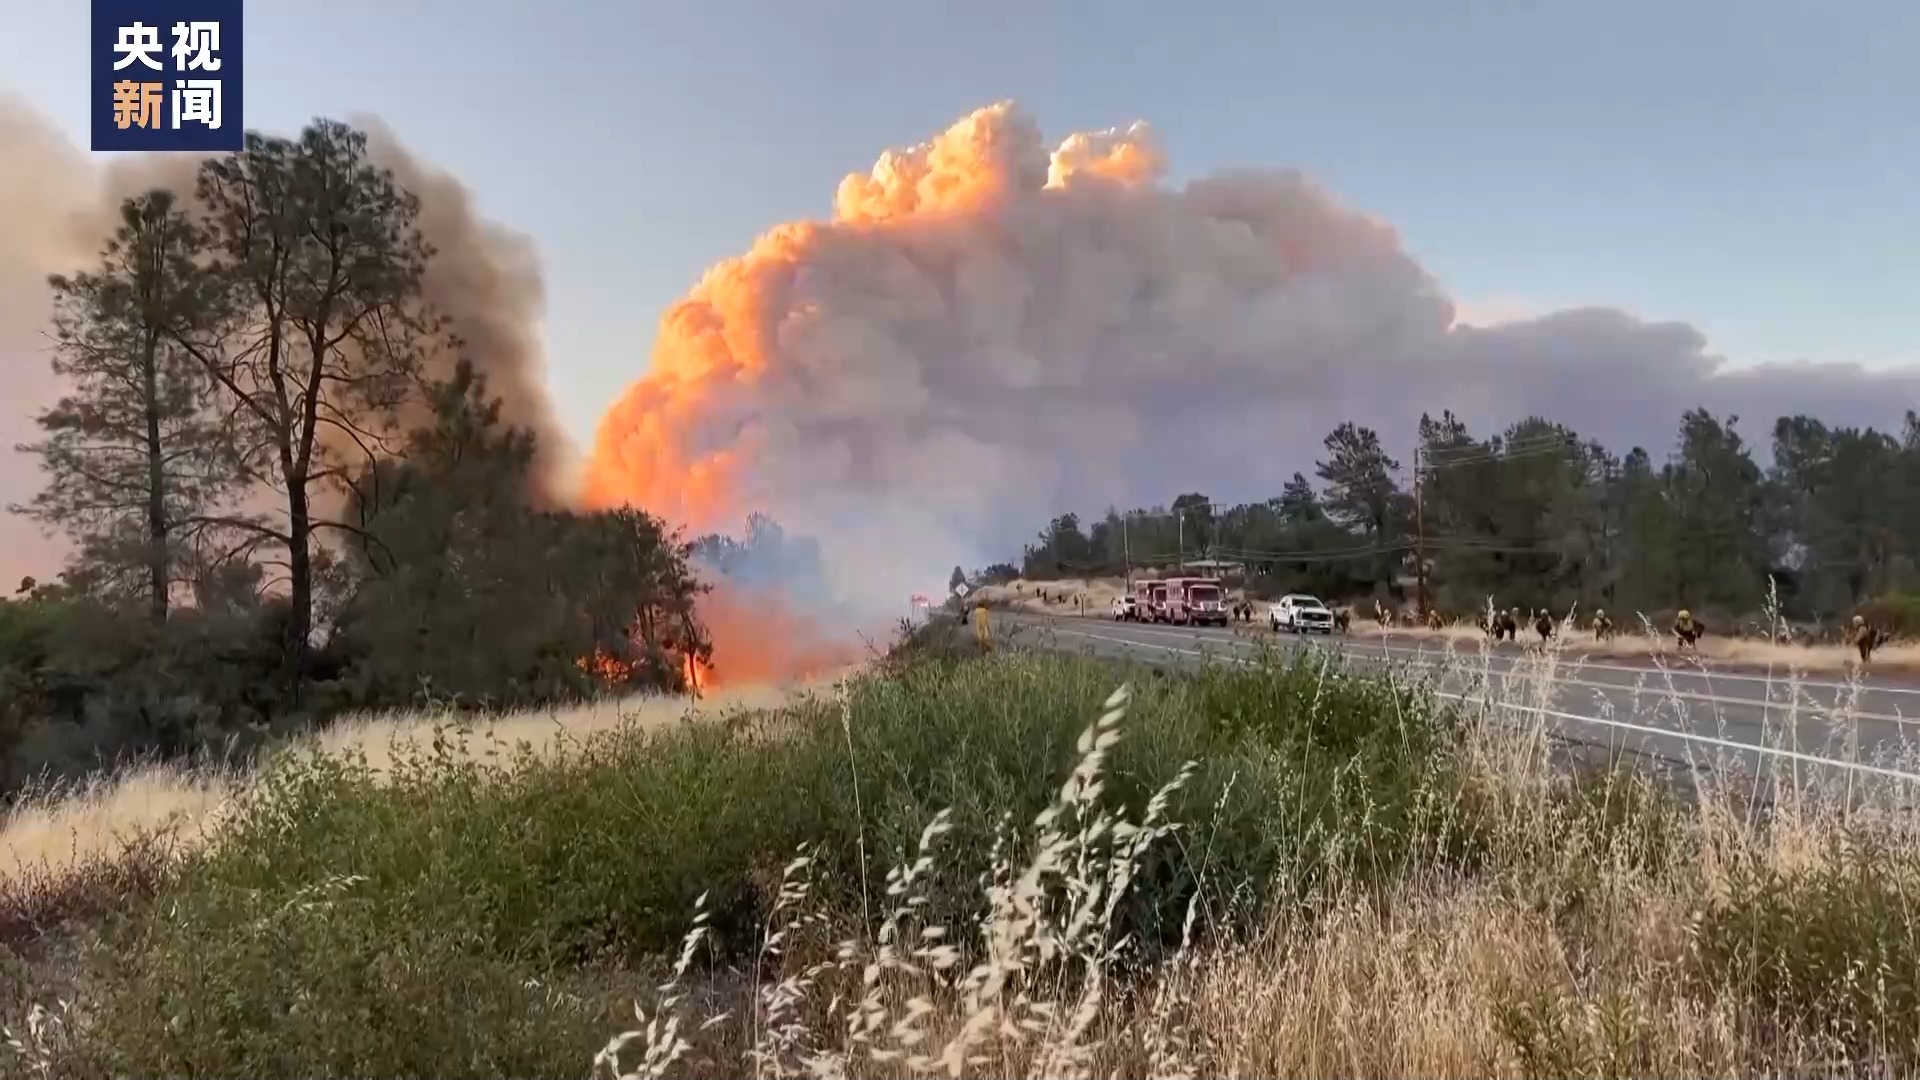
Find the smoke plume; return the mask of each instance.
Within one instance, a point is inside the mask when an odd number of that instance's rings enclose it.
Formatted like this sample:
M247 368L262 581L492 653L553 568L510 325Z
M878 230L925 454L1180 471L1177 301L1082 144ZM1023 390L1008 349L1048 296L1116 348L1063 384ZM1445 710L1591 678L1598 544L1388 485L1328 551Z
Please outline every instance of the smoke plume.
M200 157L178 154L122 158L100 169L45 121L18 102L0 97L0 160L7 161L7 174L0 186L0 362L11 377L0 435L0 504L25 502L43 481L32 458L11 452L14 445L38 436L32 417L60 393L48 366L46 327L51 304L46 275L90 268L118 220L118 204L128 197L159 186L191 198ZM463 347L430 356L429 375L447 375L457 357L466 357L488 377L490 391L503 398L502 419L535 430L540 440L535 496L560 502L569 479L569 445L552 419L542 382L543 355L539 336L545 293L532 240L479 218L467 189L457 179L415 158L383 123L374 118L353 118L350 123L369 134L369 156L421 199L420 230L437 252L422 283L425 301L450 319ZM10 586L24 573L49 578L58 570L63 544L42 535L37 526L12 514L0 519L0 583Z
M1384 222L1345 206L1298 171L1237 171L1168 187L1164 156L1146 125L1069 137L1050 152L1033 121L1007 103L975 111L924 145L883 154L870 172L841 182L830 221L782 224L706 274L664 317L649 367L602 419L584 485L590 502L634 502L700 530L733 524L762 509L800 535L822 536L836 595L862 612L898 612L912 591L939 590L949 567L1007 557L1053 512L1157 503L1195 487L1224 498L1274 495L1291 470L1311 471L1323 437L1342 418L1377 427L1392 450L1409 449L1419 413L1452 408L1484 435L1538 412L1622 450L1641 444L1660 458L1689 406L1740 413L1748 439L1762 443L1775 415L1808 410L1830 421L1892 426L1920 395L1920 370L1875 373L1836 363L1729 369L1694 328L1604 309L1571 310L1479 328L1461 324L1454 302Z
M85 221L89 192L99 181L83 155L19 103L0 94L0 161L6 162L6 176L0 180L0 367L7 379L6 403L0 407L0 593L10 593L21 577L31 574L50 579L60 564L62 545L25 518L4 513L4 505L28 500L41 483L36 461L11 449L39 435L32 416L58 398L59 386L46 361L44 333L50 309L46 275L78 266L98 244L98 236L89 236Z

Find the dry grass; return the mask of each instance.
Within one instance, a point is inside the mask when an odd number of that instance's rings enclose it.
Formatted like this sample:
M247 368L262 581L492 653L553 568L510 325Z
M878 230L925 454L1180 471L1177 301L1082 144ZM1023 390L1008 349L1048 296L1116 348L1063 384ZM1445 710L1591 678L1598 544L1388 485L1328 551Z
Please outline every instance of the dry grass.
M82 786L27 795L7 813L0 827L0 882L60 876L85 867L112 863L155 836L166 836L170 850L181 853L198 847L217 831L224 809L250 778L230 772L175 765L151 765L96 779ZM625 726L659 727L687 717L776 707L796 693L819 691L839 675L810 680L791 689L752 685L722 689L696 702L676 697L638 697L597 701L572 708L484 717L471 725L483 745L526 745L541 756L563 753L593 734ZM377 774L389 771L397 750L430 744L436 727L448 721L446 713L426 712L345 718L310 739L328 755L361 754Z
M1384 890L1338 879L1304 910L1280 910L1252 940L1217 937L1200 946L1191 937L1204 897L1195 895L1180 951L1140 977L1132 942L1118 935L1114 916L1151 848L1206 833L1206 822L1167 822L1160 811L1189 772L1157 793L1142 821L1129 823L1101 806L1105 755L1120 738L1125 686L1081 738L1082 759L1055 801L996 861L977 926L921 925L915 883L937 872L945 811L930 821L914 861L888 874L888 915L879 933L808 953L800 943L827 920L807 911L806 852L787 867L750 989L731 1010L689 1008L684 981L705 929L699 916L663 995L595 1058L595 1069L619 1080L675 1075L852 1076L1602 1076L1901 1075L1920 1055L1912 966L1920 951L1920 818L1898 786L1845 793L1776 777L1780 801L1756 812L1739 786L1701 777L1689 803L1674 803L1634 775L1571 776L1551 761L1548 732L1524 710L1550 692L1557 656L1536 656L1538 687L1517 679L1470 718L1460 754L1483 800L1487 872L1465 877L1436 858ZM1883 901L1836 912L1811 897L1854 862L1869 844Z
M1057 581L1033 582L1018 580L1002 585L984 586L971 595L985 602L1039 613L1072 614L1084 608L1087 614L1103 616L1109 613L1112 602L1125 594L1124 583L1114 579L1062 579ZM1043 601L1039 595L1044 590L1050 599Z
M592 1059L595 1073L622 1078L688 1076L1428 1076L1432 1077L1910 1075L1920 1050L1920 818L1904 785L1880 779L1868 790L1774 776L1775 800L1756 807L1743 786L1696 775L1684 800L1634 774L1568 772L1551 754L1551 734L1528 708L1551 700L1565 639L1460 717L1456 768L1470 797L1436 812L1471 823L1478 856L1465 862L1439 843L1387 881L1360 870L1376 852L1333 848L1340 867L1299 904L1276 908L1248 935L1217 933L1209 914L1223 897L1195 894L1177 951L1153 959L1121 930L1124 905L1158 855L1205 863L1218 820L1171 821L1166 809L1192 771L1182 770L1133 818L1109 805L1109 758L1127 730L1124 686L1079 739L1077 763L1051 806L1028 823L1004 823L972 924L930 925L927 896L945 868L948 810L931 815L907 860L872 885L870 918L814 903L814 855L803 846L780 874L750 968L717 973L701 961L709 923L703 896L668 980L634 1006L637 1021ZM342 730L337 748L373 749L429 733L422 717ZM514 719L522 738L563 751L559 732L622 723L615 710L597 717ZM13 1036L27 1061L57 1058L59 1028L43 1013Z

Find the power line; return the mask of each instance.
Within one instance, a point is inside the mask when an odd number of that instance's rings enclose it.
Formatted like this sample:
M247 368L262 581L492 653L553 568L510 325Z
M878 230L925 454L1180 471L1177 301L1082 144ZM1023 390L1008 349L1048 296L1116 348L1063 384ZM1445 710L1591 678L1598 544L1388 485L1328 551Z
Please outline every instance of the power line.
M1430 473L1444 469L1465 467L1477 465L1498 465L1506 462L1564 454L1576 444L1561 442L1524 447L1516 450L1485 451L1477 455L1463 455L1436 462L1430 460L1423 465L1416 465L1416 473Z
M1578 442L1577 438L1562 432L1548 432L1507 440L1472 441L1465 443L1426 447L1428 457L1444 458L1453 455L1498 452L1502 450L1519 449L1548 444L1569 445Z

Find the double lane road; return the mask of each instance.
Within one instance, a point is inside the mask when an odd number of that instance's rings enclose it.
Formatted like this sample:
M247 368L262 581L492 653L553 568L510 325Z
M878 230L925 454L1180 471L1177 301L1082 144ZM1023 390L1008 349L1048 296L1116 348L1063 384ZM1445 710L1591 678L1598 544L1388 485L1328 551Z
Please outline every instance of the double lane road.
M1351 664L1431 677L1437 695L1466 703L1487 702L1497 716L1515 721L1544 721L1562 742L1641 755L1667 765L1786 778L1891 782L1910 793L1920 793L1920 681L1870 674L1856 681L1713 666L1691 658L1671 657L1662 665L1582 655L1579 642L1567 642L1549 662L1534 648L1469 646L1455 650L1415 635L1308 637L1272 633L1261 623L1225 629L1157 625L1002 611L992 613L994 637L1014 643L1166 665L1252 662L1265 649L1327 649L1342 653Z

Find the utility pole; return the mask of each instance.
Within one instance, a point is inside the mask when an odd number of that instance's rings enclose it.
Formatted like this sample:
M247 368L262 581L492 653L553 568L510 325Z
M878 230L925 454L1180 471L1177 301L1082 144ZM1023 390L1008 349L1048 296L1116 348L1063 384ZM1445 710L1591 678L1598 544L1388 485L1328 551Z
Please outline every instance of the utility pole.
M1428 616L1427 569L1424 546L1424 523L1423 506L1424 472L1422 465L1422 447L1417 443L1414 451L1415 493L1415 541L1417 602L1419 617L1424 623Z
M1131 579L1130 544L1128 530L1128 523L1132 512L1128 511L1122 515L1123 549L1123 569L1125 581L1130 585Z

